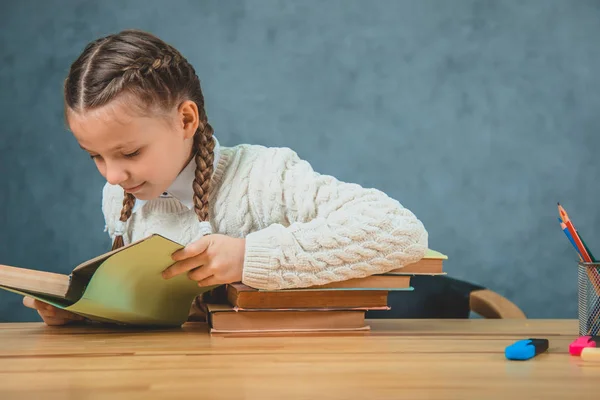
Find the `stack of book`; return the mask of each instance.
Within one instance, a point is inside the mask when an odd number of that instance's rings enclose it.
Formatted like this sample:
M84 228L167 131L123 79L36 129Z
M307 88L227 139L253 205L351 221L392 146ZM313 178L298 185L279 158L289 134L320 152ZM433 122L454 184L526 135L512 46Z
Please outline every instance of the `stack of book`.
M299 289L290 289L271 291L254 289L240 283L226 285L225 294L226 300L222 302L205 304L204 309L212 333L253 332L309 332L332 331L361 331L370 329L365 320L365 313L369 310L388 310L388 292L393 291L408 291L413 290L410 284L411 276L419 274L434 275L444 275L443 262L448 257L436 251L429 250L423 259L417 262L384 274L373 275L366 277Z

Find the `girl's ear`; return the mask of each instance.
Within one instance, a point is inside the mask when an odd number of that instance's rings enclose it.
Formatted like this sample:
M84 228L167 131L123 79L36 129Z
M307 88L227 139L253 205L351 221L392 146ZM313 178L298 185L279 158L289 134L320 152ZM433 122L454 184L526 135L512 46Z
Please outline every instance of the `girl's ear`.
M194 135L198 128L199 124L199 115L198 108L195 102L189 100L185 100L178 108L178 118L177 122L178 126L183 130L185 139L190 139L194 137Z

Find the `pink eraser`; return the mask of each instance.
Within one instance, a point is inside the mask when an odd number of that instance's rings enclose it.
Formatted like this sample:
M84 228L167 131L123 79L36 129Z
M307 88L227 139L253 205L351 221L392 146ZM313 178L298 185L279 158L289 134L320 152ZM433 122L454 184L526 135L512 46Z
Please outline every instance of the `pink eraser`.
M596 344L599 337L586 336L582 336L573 341L569 346L569 354L576 356L580 356L583 349L590 347L597 347Z

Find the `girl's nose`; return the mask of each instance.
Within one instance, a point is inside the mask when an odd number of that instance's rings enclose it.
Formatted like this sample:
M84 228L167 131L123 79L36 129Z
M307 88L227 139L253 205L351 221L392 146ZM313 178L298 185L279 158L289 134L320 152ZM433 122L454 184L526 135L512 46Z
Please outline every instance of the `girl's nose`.
M112 185L118 185L126 181L128 177L127 172L117 164L113 163L114 164L107 164L106 173L105 179Z

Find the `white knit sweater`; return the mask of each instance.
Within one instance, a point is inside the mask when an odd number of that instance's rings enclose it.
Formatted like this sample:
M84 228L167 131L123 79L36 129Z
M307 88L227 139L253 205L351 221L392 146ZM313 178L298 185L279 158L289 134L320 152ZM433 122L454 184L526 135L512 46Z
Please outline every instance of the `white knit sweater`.
M221 149L213 176L210 200L210 219L213 232L246 239L246 248L242 282L252 287L271 290L318 285L385 272L417 261L423 257L428 245L428 235L422 223L406 208L380 191L338 181L333 177L316 173L306 161L300 159L295 152L286 148L270 148L254 145L241 145ZM199 222L193 210L175 198L158 198L147 202L130 217L124 238L126 244L156 233L185 245L200 237ZM102 206L109 235L114 238L116 224L119 218L124 194L122 187L105 184Z

